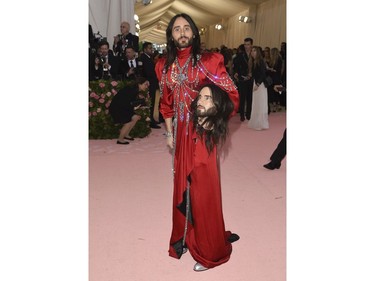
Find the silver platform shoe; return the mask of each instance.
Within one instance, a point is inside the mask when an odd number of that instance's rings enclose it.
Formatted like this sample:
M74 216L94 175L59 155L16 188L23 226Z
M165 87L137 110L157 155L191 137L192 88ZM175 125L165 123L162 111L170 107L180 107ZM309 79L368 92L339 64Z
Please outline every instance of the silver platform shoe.
M195 270L193 271L199 271L197 272L201 271L204 271L209 269L205 267L199 263L197 263L195 264L193 269Z

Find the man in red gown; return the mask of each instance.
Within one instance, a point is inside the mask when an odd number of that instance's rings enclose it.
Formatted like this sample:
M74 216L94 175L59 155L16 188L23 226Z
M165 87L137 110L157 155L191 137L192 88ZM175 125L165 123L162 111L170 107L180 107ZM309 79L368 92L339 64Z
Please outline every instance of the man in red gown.
M202 147L195 145L195 137L193 128L191 104L196 97L201 86L209 82L219 86L227 93L234 106L231 116L237 111L239 99L237 89L225 69L223 56L218 53L206 53L200 54L200 40L199 31L191 17L185 14L178 14L172 18L166 30L167 46L167 57L158 60L155 68L159 81L161 94L160 105L160 111L165 121L166 128L167 144L172 150L174 156L172 162L174 181L173 208L173 224L170 242L169 255L179 259L187 247L197 263L194 268L198 271L217 266L229 260L232 249L229 239L231 233L225 230L221 204L220 180L218 166L208 165L207 175L195 174L194 169L201 160L198 155L206 155ZM201 197L200 193L207 192L206 186L213 186L210 190L211 201L204 200L205 196ZM216 145L210 156L215 156L216 164Z

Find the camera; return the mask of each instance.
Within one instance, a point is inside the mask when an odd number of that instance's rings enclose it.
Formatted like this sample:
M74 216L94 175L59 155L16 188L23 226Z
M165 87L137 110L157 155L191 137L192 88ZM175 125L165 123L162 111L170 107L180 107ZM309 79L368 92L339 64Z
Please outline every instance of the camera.
M106 63L106 57L99 54L97 54L95 58L99 60L99 65L101 66L102 70L102 79L107 80L111 78L111 74L109 70L108 65Z
M98 62L102 65L106 63L106 58L105 57L98 54L97 53L96 58L100 61Z

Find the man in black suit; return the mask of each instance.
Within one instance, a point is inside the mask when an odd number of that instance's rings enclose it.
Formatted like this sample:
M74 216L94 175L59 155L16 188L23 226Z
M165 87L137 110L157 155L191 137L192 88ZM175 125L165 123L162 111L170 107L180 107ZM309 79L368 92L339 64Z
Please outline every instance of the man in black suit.
M134 80L134 82L137 77L139 77L141 72L140 67L141 66L138 59L135 54L137 54L132 46L128 46L125 50L125 58L120 61L120 72L122 76L123 80Z
M251 76L251 69L249 69L249 58L252 59L250 55L253 43L253 38L244 38L244 52L237 55L233 61L233 68L234 78L237 83L239 93L240 97L239 111L240 113L241 121L245 121L245 106L246 108L246 119L249 120L251 115L252 101L252 97L253 79Z
M97 53L91 54L89 65L89 79L90 81L102 79L108 80L109 79L116 79L114 80L120 79L118 69L119 71L119 61L118 57L114 56L113 52L109 48L109 43L106 41L99 41L97 49Z
M114 39L113 49L116 55L118 56L123 54L126 48L126 47L131 46L137 53L139 50L139 37L131 33L130 32L130 25L128 22L124 21L125 22L122 22L120 26L121 34L115 36Z
M153 116L155 104L155 99L156 91L159 87L158 80L156 75L154 62L152 57L153 51L152 43L146 41L143 45L143 52L139 59L139 63L141 66L141 76L145 77L150 83L149 88L149 93L151 101L150 112L150 120L151 118L150 127L153 128L158 129L162 127L158 126Z

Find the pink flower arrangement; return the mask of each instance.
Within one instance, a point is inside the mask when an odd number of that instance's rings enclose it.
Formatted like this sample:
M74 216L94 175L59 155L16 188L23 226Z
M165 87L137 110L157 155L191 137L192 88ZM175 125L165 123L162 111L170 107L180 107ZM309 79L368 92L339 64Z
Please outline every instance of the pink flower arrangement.
M108 81L100 80L98 81L91 81L89 88L89 100L88 104L89 108L89 118L95 118L95 120L110 118L108 115L109 113L108 109L114 96L118 93L118 91L124 87L124 81ZM148 94L141 94L148 102L149 99Z
M108 109L110 105L112 98L117 94L118 90L124 87L123 81L108 81L101 80L97 81L91 81L89 85L89 113L90 111L89 117L91 118L95 117L96 118L107 118L108 113L109 115Z
M109 113L109 108L112 100L121 88L122 89L128 85L127 81L120 81L101 80L97 81L90 81L88 94L89 94L88 106L89 128L89 134L90 138L108 138L116 137L118 133L118 128L113 123L112 118ZM147 124L142 123L142 127L136 129L137 131L136 135L145 136L151 131L146 129ZM148 107L137 109L137 114L141 114L143 120L150 115ZM149 101L149 94L144 94L147 103Z

